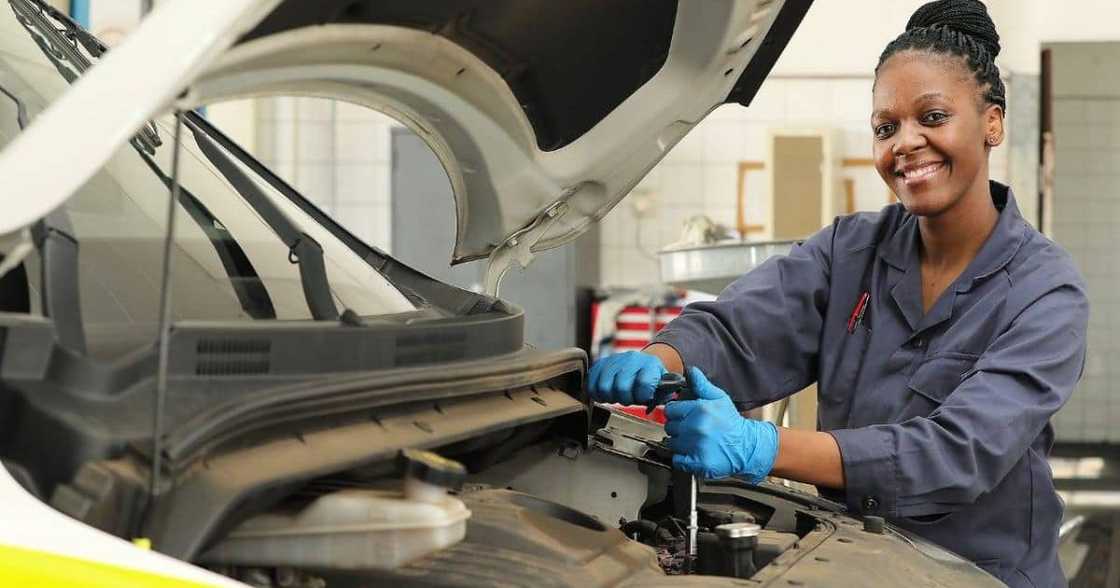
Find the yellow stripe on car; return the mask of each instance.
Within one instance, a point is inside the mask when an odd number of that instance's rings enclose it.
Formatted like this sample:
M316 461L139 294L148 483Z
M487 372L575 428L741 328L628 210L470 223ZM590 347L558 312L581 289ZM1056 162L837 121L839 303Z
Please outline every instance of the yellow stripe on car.
M22 588L72 587L93 588L210 588L214 585L165 576L150 572L106 564L52 553L9 546L0 545L0 586L18 586Z

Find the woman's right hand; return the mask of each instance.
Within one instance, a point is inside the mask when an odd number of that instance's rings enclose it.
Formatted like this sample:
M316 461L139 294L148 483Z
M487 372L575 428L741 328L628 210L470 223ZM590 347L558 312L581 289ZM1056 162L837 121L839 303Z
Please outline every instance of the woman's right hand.
M643 352L630 351L600 359L593 364L588 377L588 391L592 399L599 402L616 403L625 405L646 404L651 400L661 377L667 370L661 359L654 355Z

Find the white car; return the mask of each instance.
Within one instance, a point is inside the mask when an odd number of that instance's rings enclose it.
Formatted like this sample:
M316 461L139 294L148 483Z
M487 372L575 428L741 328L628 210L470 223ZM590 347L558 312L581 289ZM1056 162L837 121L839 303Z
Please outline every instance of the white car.
M589 404L582 389L587 357L577 349L539 350L523 345L523 312L496 296L504 270L574 238L604 215L706 114L723 102L749 103L808 8L809 0L321 0L165 1L120 47L110 50L40 0L9 0L0 7L0 271L0 582L119 585L187 581L208 585L309 586L899 586L998 586L998 582L965 560L874 518L859 520L839 505L777 485L725 480L700 485L696 540L688 545L688 481L667 468L660 426ZM487 259L487 294L464 291L427 277L355 238L191 109L224 99L272 94L322 96L358 103L396 116L432 146L452 181L458 217L454 262ZM173 217L172 271L165 275L162 251ZM170 301L170 330L162 335L161 304Z

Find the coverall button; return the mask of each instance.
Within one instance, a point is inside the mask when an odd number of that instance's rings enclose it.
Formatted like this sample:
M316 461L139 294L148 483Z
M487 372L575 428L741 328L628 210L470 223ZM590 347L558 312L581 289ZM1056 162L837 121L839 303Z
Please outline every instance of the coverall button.
M879 506L878 500L873 497L865 497L862 502L861 506L865 512L873 512L877 510Z

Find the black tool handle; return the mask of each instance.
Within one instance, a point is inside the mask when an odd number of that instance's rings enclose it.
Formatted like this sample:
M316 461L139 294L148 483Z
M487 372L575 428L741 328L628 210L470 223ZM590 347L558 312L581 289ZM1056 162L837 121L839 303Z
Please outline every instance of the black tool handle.
M681 374L673 372L667 372L661 376L660 382L656 388L655 395L662 393L679 393L683 388L687 386L687 382L685 376Z
M681 374L673 372L667 372L662 375L659 383L646 407L646 414L652 413L656 406L663 404L670 400L675 395L681 396L687 389L688 385L686 378Z

